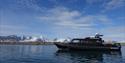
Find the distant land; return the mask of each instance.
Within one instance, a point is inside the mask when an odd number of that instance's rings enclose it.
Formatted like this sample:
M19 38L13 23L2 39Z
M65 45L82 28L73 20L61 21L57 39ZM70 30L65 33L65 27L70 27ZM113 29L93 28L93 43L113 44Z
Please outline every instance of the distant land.
M125 46L125 42L120 44L123 46Z
M53 45L53 42L0 42L0 45Z
M0 36L0 44L5 45L52 45L54 41L55 42L62 42L67 41L67 42L71 41L67 39L61 40L57 39L57 38L50 41L51 40L47 40L42 37L37 37L27 36L29 37L23 36L23 37L15 35L10 35L8 36ZM113 41L111 42L116 42L121 43L122 46L125 46L125 41L123 42Z

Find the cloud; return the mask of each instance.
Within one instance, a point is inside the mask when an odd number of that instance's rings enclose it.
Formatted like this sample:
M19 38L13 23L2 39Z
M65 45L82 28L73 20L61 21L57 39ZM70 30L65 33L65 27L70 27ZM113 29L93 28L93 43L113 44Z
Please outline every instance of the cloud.
M109 2L105 3L104 2L104 6L105 10L109 10L116 9L121 7L125 7L125 0L110 0Z
M113 27L109 27L105 29L102 30L102 32L104 32L106 36L105 37L106 40L112 40L121 41L125 40L125 26L115 26Z
M37 4L37 0L14 0L10 1L4 0L0 2L1 6L0 8L4 10L15 11L16 11L16 12L21 10L21 12L28 10L31 11L29 10L40 12L45 11L43 10L47 8L44 8L46 7L40 6Z
M88 6L90 5L94 6L92 5L96 5L100 4L99 7L103 9L102 10L101 12L103 12L116 9L123 7L125 7L125 0L86 0L86 2Z
M0 34L3 35L16 34L20 33L18 34L22 33L22 30L27 29L26 27L22 26L10 25L6 25L0 24Z
M14 35L12 34L19 35L35 35L33 34L37 35L41 35L39 33L35 32L31 31L33 32L26 31L30 29L29 27L25 26L11 25L6 24L8 25L6 25L0 24L0 35L12 35L10 34Z
M100 23L105 24L106 24L110 23L111 19L110 20L107 16L103 15L85 15L85 14L80 12L76 10L69 10L68 8L62 7L58 7L51 9L47 11L45 15L38 17L42 22L51 22L51 24L53 24L59 27L76 28L75 29L79 28L77 29L82 28L89 28L95 26Z
M89 4L93 4L98 3L104 1L102 0L87 0L85 1ZM106 1L107 0L105 0L105 1Z
M38 11L42 11L46 8L42 7L41 7L38 5L36 0L17 0L17 2L16 2L18 6L21 6L18 8L26 8Z
M111 20L108 16L100 14L94 15L85 15L85 14L80 12L76 10L69 10L68 8L64 8L58 7L60 8L54 8L47 11L45 15L38 17L40 20L41 21L46 23L50 23L54 25L54 27L53 25L54 31L51 32L56 33L57 36L58 34L58 37L62 37L63 34L63 37L84 37L93 35L95 33L101 33L105 35L106 40L124 40L125 36L124 36L125 34L124 33L125 31L124 26L112 26L113 23L114 25L112 18ZM105 25L104 26L104 27L101 26ZM116 30L117 29L119 30ZM119 38L121 39L118 39Z
M120 17L116 18L120 20L123 21L125 20L125 16Z

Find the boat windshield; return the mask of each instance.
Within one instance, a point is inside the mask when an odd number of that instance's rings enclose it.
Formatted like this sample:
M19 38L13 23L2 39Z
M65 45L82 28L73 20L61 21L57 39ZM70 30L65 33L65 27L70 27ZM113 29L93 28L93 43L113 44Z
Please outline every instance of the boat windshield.
M72 40L71 42L75 43L79 43L81 41L77 39Z

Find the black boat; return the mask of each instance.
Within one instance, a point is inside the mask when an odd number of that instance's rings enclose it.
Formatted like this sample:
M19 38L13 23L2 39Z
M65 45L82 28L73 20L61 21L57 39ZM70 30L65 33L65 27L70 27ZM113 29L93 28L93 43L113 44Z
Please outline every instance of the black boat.
M104 39L103 41L101 37L104 35L96 34L95 37L91 37L79 38L75 38L71 40L71 41L67 43L63 42L57 42L53 43L60 49L58 50L102 50L105 51L103 50L114 51L120 51L121 50L121 46L120 43L105 43Z

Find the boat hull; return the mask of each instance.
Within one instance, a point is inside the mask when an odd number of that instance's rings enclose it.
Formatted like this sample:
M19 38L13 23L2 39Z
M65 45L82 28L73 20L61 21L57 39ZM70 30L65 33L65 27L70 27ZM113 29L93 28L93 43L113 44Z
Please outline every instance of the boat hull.
M59 49L60 50L98 50L96 51L101 50L105 51L103 50L110 51L120 51L121 49L121 47L118 47L114 46L116 47L106 46L87 46L74 44L64 43L56 42L58 43L54 43Z

